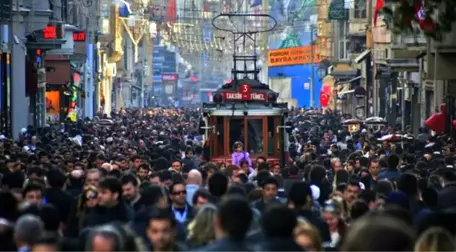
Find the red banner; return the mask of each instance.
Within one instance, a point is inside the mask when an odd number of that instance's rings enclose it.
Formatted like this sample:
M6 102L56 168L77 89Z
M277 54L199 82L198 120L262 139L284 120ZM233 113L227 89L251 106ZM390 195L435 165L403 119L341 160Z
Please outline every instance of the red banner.
M247 92L249 93L243 92L229 91L224 91L226 92L222 92L222 94L224 98L224 100L246 101L266 101L267 97L267 94L263 92ZM242 87L241 90L242 91Z

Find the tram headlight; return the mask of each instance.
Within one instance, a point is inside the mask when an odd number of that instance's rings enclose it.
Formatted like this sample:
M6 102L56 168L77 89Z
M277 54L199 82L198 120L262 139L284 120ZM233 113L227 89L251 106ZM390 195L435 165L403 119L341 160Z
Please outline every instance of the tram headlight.
M213 102L214 102L218 104L220 104L223 100L223 96L219 93L215 94L213 96Z
M276 102L278 97L277 94L278 93L271 92L269 94L268 92L267 100L268 98L268 102Z

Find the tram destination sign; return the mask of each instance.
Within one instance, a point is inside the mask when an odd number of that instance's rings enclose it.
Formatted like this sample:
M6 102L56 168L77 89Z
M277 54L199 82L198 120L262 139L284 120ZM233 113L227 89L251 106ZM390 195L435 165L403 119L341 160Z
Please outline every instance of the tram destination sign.
M267 99L267 94L263 92L251 92L250 94L246 95L241 92L233 91L224 91L222 93L224 100L235 101L261 101L265 102Z

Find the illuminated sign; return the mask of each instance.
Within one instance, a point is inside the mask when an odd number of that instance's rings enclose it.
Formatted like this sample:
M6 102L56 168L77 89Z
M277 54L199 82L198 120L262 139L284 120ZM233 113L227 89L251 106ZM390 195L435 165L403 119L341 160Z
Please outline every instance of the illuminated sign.
M267 97L266 93L262 92L252 92L247 98L242 92L232 91L224 91L226 92L222 92L222 94L224 98L224 100L241 101L266 101Z
M56 27L51 25L49 25L45 28L44 28L42 32L43 32L43 38L46 39L56 39L57 37Z
M162 74L162 81L177 81L177 74Z
M79 32L73 32L73 41L78 42L78 41L80 42L82 41L83 43L86 39L86 33L85 31L81 31Z

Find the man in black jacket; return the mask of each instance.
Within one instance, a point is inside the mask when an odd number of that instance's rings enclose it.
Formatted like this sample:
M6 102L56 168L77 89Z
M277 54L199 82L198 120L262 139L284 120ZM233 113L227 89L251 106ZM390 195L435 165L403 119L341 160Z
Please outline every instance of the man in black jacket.
M283 205L276 205L268 207L264 213L261 220L261 224L264 235L264 239L259 246L261 251L304 251L295 241L293 235L293 231L297 224L297 219L295 213L290 209Z
M277 198L279 185L275 177L268 177L262 184L263 192L263 196L260 200L253 202L253 207L259 211L262 212L264 211L268 204L273 203L278 203L279 201Z
M65 175L59 170L55 169L50 169L47 174L47 181L50 187L50 188L46 190L45 195L46 201L54 206L59 212L60 222L65 223L68 219L73 201L73 197L66 193L62 189L66 181Z
M122 197L122 186L118 178L108 176L101 181L100 180L99 187L98 197L99 201L98 204L93 210L89 212L83 226L87 227L96 226L113 222L117 222L126 223L130 221L132 216L132 213L129 207L123 202Z
M298 217L303 217L319 230L320 235L324 242L331 242L331 239L328 226L319 216L310 210L311 209L312 195L310 187L307 183L303 182L299 182L292 185L289 192L288 197L288 207L294 209Z

